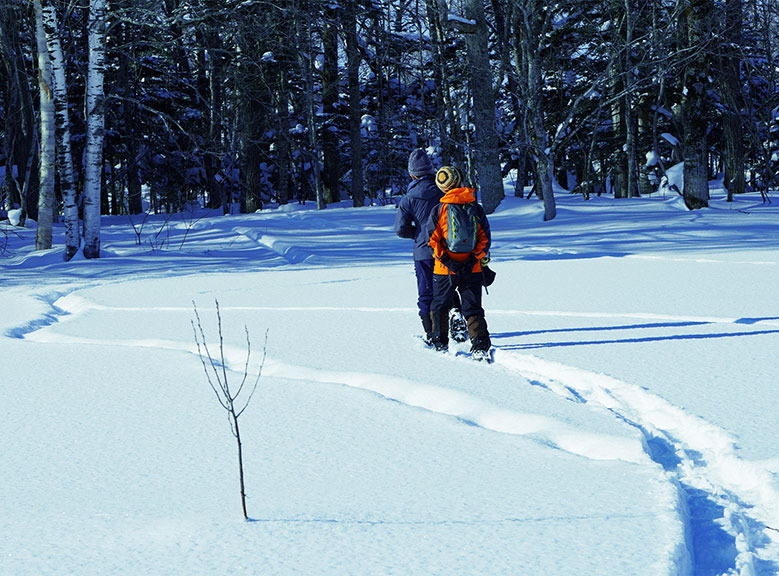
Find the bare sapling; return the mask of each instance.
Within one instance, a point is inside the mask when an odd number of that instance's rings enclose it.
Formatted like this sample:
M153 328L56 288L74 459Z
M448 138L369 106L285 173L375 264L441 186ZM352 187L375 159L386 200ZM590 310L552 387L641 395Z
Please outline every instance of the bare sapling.
M127 204L125 204L125 208L129 219L136 237L135 242L136 245L141 246L142 242L141 236L143 232L144 225L149 217L149 212L143 212L143 218L139 226L134 221Z
M22 239L21 235L16 231L15 226L7 224L5 221L0 224L0 257L11 257L13 254L9 247L9 236L13 236L18 239Z
M262 357L254 384L250 389L245 386L249 378L249 370L251 355L251 345L248 328L244 326L246 338L247 352L240 385L235 390L231 389L228 376L230 372L227 366L222 329L222 320L218 300L215 299L219 346L218 357L214 357L209 349L195 301L193 301L195 317L192 324L196 346L208 382L222 408L227 412L232 434L237 443L241 500L244 519L249 520L247 513L242 443L239 426L239 419L248 406L258 386L266 358L268 331L266 330Z
M193 228L203 217L195 217L196 205L193 203L188 203L184 208L180 214L182 221L185 226L185 231L183 237L179 246L179 250L183 249L183 247L187 239L189 233Z

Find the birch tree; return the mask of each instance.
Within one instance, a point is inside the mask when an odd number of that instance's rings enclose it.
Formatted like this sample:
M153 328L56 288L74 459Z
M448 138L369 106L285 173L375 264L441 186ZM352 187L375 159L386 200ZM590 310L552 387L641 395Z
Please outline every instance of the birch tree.
M71 138L64 56L55 6L51 0L42 0L42 14L47 44L49 49L54 91L54 100L56 115L56 160L64 206L65 228L65 251L64 258L67 262L77 253L80 243L79 218L75 177L71 147Z
M40 147L39 178L40 184L38 204L38 226L36 236L36 250L44 250L52 248L52 228L55 198L55 116L53 84L49 54L44 26L41 0L34 0L34 4L36 27L36 37L40 107L39 113Z
M106 42L106 0L89 0L88 41L89 49L86 94L86 122L87 126L84 177L84 257L97 259L100 255L100 219L105 109L104 81Z

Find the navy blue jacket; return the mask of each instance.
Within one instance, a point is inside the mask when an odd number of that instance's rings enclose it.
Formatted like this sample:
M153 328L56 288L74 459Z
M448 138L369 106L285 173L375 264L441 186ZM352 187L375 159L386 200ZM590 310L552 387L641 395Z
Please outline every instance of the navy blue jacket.
M427 228L427 223L431 212L439 203L444 193L435 185L435 175L428 175L412 181L408 186L407 193L399 203L395 221L395 231L401 238L411 238L415 240L414 253L414 260L433 260L433 253L428 243L430 236L430 232Z

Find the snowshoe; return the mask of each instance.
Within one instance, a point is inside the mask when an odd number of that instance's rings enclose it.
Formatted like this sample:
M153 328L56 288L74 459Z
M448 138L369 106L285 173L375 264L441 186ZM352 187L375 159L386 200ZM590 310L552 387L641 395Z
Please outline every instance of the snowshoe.
M449 328L450 338L457 342L461 343L468 340L468 331L466 322L462 315L461 310L452 308L449 313Z
M493 362L493 355L491 350L484 350L481 349L477 350L473 350L471 353L471 358L476 361L491 363Z
M441 343L443 342L433 340L432 344L435 351L440 352L447 352L448 350L448 342Z

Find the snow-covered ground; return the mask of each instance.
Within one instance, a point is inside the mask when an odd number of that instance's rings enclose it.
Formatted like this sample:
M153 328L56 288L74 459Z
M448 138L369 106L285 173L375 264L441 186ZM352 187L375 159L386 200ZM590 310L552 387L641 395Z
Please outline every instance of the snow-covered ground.
M688 212L676 196L624 200L558 195L558 218L544 224L540 203L508 197L491 219L496 280L484 300L497 358L493 366L470 362L465 345L453 345L447 356L425 349L420 340L410 242L393 236L394 206L359 209L292 205L251 215L150 218L136 237L127 217L104 219L102 259L62 263L62 229L55 228L55 250L32 253L34 229L0 231L0 399L0 573L4 575L321 574L766 575L779 573L779 457L777 453L779 390L779 203L764 205L752 194L727 205L716 189L712 209ZM267 356L257 392L241 420L250 522L242 520L236 448L226 416L205 379L192 334L195 301L212 351L217 349L215 298L221 309L229 377L237 384L243 375L248 328L255 375L267 330Z

